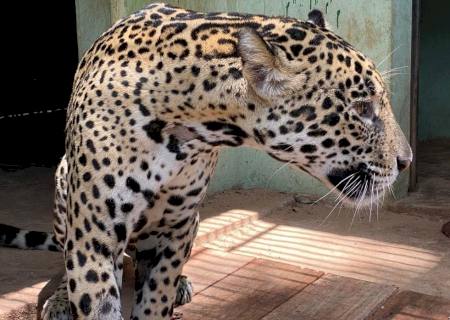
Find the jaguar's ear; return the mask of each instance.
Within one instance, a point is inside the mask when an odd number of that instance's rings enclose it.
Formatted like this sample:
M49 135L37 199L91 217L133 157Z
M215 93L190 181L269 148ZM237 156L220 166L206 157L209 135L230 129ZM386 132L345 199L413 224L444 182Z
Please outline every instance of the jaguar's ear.
M254 30L250 28L242 28L239 33L238 51L243 63L243 73L248 82L258 95L265 99L281 95L286 91L290 80L288 74L282 71L281 61L277 55L277 49L268 43Z
M324 17L323 13L319 10L315 9L311 11L310 11L308 15L308 21L318 26L323 28L327 28L327 24Z

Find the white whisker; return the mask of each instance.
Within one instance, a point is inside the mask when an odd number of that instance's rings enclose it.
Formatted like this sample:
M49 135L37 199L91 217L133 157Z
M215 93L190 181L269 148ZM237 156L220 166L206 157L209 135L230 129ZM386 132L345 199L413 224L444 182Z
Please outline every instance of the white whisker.
M316 204L320 201L325 198L334 191L344 182L350 178L351 178L357 173L352 173L354 174L350 175L344 179L339 182L335 187L330 190L324 195L310 205L314 205Z
M356 179L352 184L348 186L349 190L347 190L347 194L346 196L344 192L344 197L350 198L349 197L354 193L352 192L356 191L358 184L354 185L354 183L359 181L359 179ZM338 199L334 200L337 201L337 200ZM353 188L352 186L353 184Z
M398 50L402 45L400 45L395 48L384 58L377 64L377 68L381 68L379 67Z
M376 191L377 195L376 208L376 216L378 222L379 219L379 203L380 199L378 189L377 187Z
M344 205L344 201L343 203L342 201L337 215L339 218L342 209Z
M384 75L392 72L395 71L403 69L408 68L408 66L401 66L399 67L395 67L385 71L381 72L382 75Z
M394 191L392 187L392 185L388 185L388 188L390 192L391 193L394 200L397 200L396 195L395 197Z
M330 212L323 220L320 225L323 225L328 219L332 214L338 205L345 200L346 196L344 195L334 206ZM345 193L343 192L342 191L338 198L343 194ZM360 180L356 185L356 187L360 184ZM354 180L357 181L358 181L358 179Z
M350 226L350 228L351 228L354 222L355 217L358 212L363 199L364 199L366 193L367 185L367 181L365 181L361 189L359 195L358 193L358 198L356 207L354 212Z
M290 164L293 163L294 160L290 160L290 161L282 165L274 171L272 175L270 176L266 185L266 188L268 188L271 181L275 176L278 173L284 168Z
M346 189L348 193L347 187L348 188L351 188L355 183L359 181L359 180L356 176L356 179L352 181L347 181L346 185L344 187L341 192L338 196L337 198L336 196L335 202L339 200L342 196L344 196L346 192L345 193Z
M372 210L373 200L374 186L375 184L373 180L372 181L372 186L370 194L370 202L369 219L369 223L371 222Z

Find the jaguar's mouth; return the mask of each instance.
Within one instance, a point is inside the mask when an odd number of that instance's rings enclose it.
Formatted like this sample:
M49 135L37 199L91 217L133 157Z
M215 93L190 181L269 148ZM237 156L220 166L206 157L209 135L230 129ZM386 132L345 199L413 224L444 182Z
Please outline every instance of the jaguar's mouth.
M379 199L384 191L384 188L376 178L376 174L369 169L366 164L360 163L359 165L349 168L342 169L338 168L331 170L327 175L327 179L333 185L333 190L339 193L339 198L345 203L361 206L367 205Z

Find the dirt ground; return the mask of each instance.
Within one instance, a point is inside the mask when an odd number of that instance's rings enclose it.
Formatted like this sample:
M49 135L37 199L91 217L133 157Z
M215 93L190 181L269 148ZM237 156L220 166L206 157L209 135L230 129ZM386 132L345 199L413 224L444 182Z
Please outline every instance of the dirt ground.
M202 218L196 250L212 250L217 255L223 254L232 255L242 260L258 258L310 269L335 275L399 288L450 300L450 240L439 231L443 222L450 220L450 210L441 210L439 214L422 213L415 210L411 215L404 207L400 213L380 209L377 215L374 207L370 218L367 210L353 218L354 210L337 208L330 217L326 218L333 207L333 202L325 200L317 204L311 204L311 198L262 190L231 190L208 197L200 210ZM48 280L61 270L62 260L59 253L37 252L0 248L0 319L34 319L37 296ZM0 175L0 222L41 230L51 230L53 182L51 169L33 168L17 172ZM131 288L132 271L126 277L128 281L127 289ZM200 284L194 284L197 290L202 288ZM196 272L193 263L190 272ZM125 305L129 306L129 301L125 301Z

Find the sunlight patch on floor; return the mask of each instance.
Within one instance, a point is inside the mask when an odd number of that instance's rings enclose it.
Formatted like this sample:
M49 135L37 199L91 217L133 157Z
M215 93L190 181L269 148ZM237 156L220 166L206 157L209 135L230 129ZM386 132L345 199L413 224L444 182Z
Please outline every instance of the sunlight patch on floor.
M195 242L196 245L200 245L206 241L210 241L215 239L219 236L233 231L237 228L241 227L245 224L255 220L259 217L259 213L255 211L246 210L242 209L233 209L212 217L211 218L207 218L201 221L198 232Z
M269 259L336 274L364 280L402 285L413 281L437 266L441 259L440 253L411 246L397 244L353 236L344 236L332 233L266 222L258 220L250 223L245 226L206 245L210 248L251 256Z
M0 314L7 314L12 311L25 306L30 303L36 303L36 297L40 292L47 282L41 282L36 284L29 287L18 290L14 292L7 293L0 296Z

